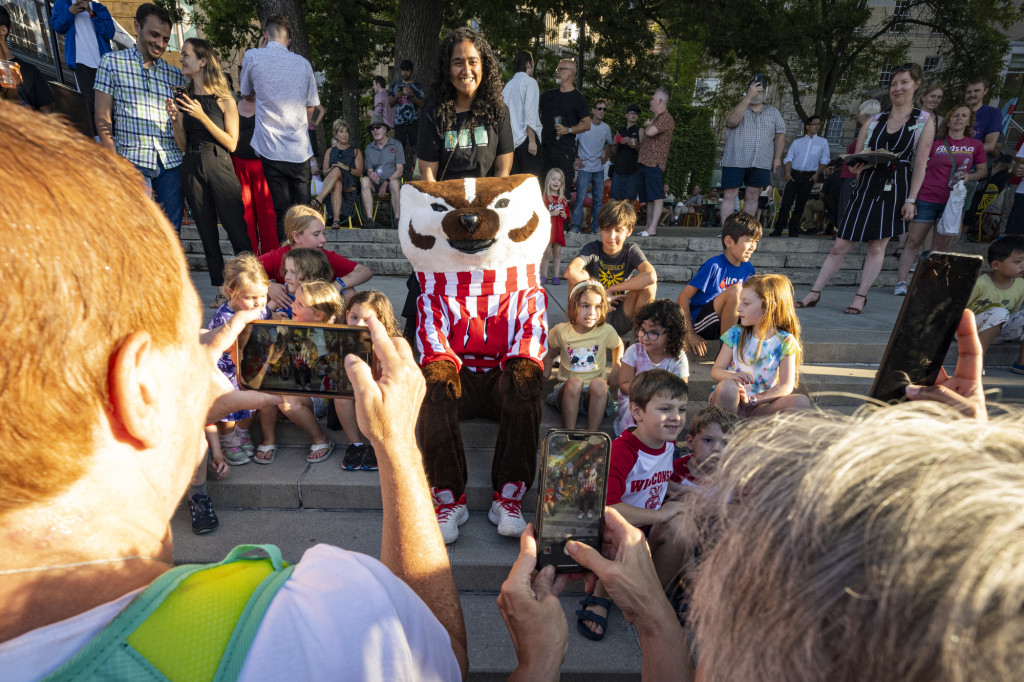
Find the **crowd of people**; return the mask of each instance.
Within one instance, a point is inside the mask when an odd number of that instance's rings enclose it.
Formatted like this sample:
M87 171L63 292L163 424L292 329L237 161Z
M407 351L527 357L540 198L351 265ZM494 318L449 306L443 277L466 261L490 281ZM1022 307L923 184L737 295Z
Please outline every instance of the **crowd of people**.
M18 312L3 339L0 476L0 593L8 616L0 626L0 666L11 679L106 677L125 669L202 678L229 664L238 679L461 679L468 671L465 624L445 544L456 539L465 507L465 471L446 470L420 448L425 382L386 295L359 287L373 277L369 269L327 249L322 201L331 196L334 222L390 192L396 216L401 179L414 164L425 182L539 171L552 233L540 273L569 286L567 321L549 329L543 373L558 376L548 400L571 430L583 415L592 431L614 414L602 551L570 540L565 550L586 572L536 571L538 544L517 503L504 500L498 533L519 538L520 551L497 600L519 659L512 679L557 679L569 637L559 596L571 579L584 579L587 593L574 617L581 637L602 640L615 605L637 629L644 677L684 679L1014 679L1024 650L1020 526L1024 523L1021 418L1014 410L990 421L982 387L982 358L991 343L1024 337L1024 240L1012 234L996 241L957 331L959 357L954 375L906 390L910 403L845 417L817 412L797 389L803 350L797 308L810 307L855 240L870 243L861 288L847 312L860 313L887 241L912 225L905 253L914 253L941 212L952 181L979 179L991 141L967 142L975 114L970 102L949 110L936 138L933 113L913 105L921 74L914 64L893 74L890 111L861 107L865 120L855 148L890 149L897 159L885 167L854 165L849 200L812 120L787 155L760 80L729 115L723 205L732 206L745 186L745 210L722 212L721 253L705 261L675 301L658 297L658 274L634 240L636 197L649 203L641 234L653 235L661 217L672 119L666 90L655 91L644 124L634 104L616 136L603 121L608 102L586 100L573 84L574 63L558 63L559 88L539 94L529 53L516 55L517 76L502 89L496 57L484 37L468 27L451 31L439 44L434 92L424 92L407 60L392 87L376 81L370 145L359 151L344 124L335 124L321 191L311 196L309 122L319 102L309 63L288 51L288 20L268 17L259 48L244 55L240 104L232 98L209 43L195 37L183 43L180 71L163 61L172 23L160 6L144 4L136 15L137 48L104 54L95 68L95 118L102 149L53 119L0 102L0 136L13 161L0 167L3 207L12 227L0 273ZM319 544L290 567L273 546L244 546L215 566L174 566L170 519L184 494L196 534L218 527L205 481L243 463L273 464L279 413L302 428L312 440L306 462L324 463L336 448L319 420L331 416L347 436L342 468L379 472L382 502L381 560ZM751 261L763 231L753 211L772 171L783 166L789 183L783 203L802 217L810 185L830 177L839 237L814 289L799 303L786 276L756 273ZM248 323L260 319L366 326L373 340L373 364L301 334L254 338L268 353L263 365L243 366L228 351ZM219 296L205 331L178 238L184 199L197 223ZM687 424L689 352L701 356L718 339L709 404ZM565 229L580 231L583 202L566 196L572 178L591 187L594 239L559 272ZM589 459L577 476L554 482L550 497L575 500L580 519L595 515L596 470ZM333 400L238 390L241 374L256 376L254 389L352 382L355 400ZM170 625L208 607L204 620L230 623L223 635L169 640ZM91 195L51 193L62 177L52 155L93 172ZM413 331L424 299L414 278L404 314ZM605 202L603 164L626 150ZM237 254L224 261L216 234L220 222ZM235 158L249 116L251 156ZM537 446L540 424L516 438ZM262 184L262 209L245 183ZM256 446L249 427L258 418L263 441ZM206 605L194 595L233 594ZM248 221L273 214L273 230ZM1013 371L1024 373L1024 343Z

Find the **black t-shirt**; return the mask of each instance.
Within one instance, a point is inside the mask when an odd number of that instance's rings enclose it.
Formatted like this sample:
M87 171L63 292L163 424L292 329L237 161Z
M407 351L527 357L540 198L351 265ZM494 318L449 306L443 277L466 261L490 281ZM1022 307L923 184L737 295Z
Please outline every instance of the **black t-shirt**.
M13 58L14 62L20 65L23 81L18 87L18 92L20 103L33 109L54 104L54 98L43 75L36 67L17 58Z
M545 147L560 151L564 154L575 153L576 147L576 136L572 134L561 135L561 139L556 140L555 123L555 116L561 116L561 125L571 128L590 115L588 104L582 93L575 89L569 92L562 92L557 89L544 92L540 97L539 103L541 122L543 130L542 143Z
M583 267L591 279L597 280L606 288L624 281L629 278L633 271L637 270L640 264L648 261L638 244L631 242L627 242L619 253L614 258L605 254L600 241L593 241L584 245L576 256L584 260Z
M631 174L638 170L638 163L639 143L635 148L623 143L617 143L614 160L614 170L615 174ZM630 138L639 139L639 125L635 125L630 127L622 127L616 132L623 138Z
M467 123L470 112L457 113L454 129L442 131L435 104L421 116L418 137L417 156L425 162L438 162L436 179L443 180L477 177L487 177L493 175L494 160L497 156L515 151L508 109L503 104L503 118L497 129L490 126L474 126L471 130Z

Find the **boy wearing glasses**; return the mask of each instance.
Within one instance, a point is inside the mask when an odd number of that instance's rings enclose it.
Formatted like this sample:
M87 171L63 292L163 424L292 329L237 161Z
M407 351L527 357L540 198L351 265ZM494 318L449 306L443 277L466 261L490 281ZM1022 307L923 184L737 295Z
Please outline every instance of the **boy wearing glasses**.
M584 200L589 189L593 199L591 223L588 232L595 234L599 231L597 217L601 208L605 175L604 166L608 159L608 150L613 141L610 128L603 120L607 107L607 100L597 99L594 106L590 129L577 135L577 155L573 166L577 171L576 196L571 216L571 231L580 234Z
M399 200L400 182L405 164L404 148L400 142L388 136L388 126L380 115L375 114L367 128L373 139L364 149L365 172L361 180L364 214L368 220L372 220L373 212L373 192L377 192L381 199L390 192L393 216L397 223L399 215Z

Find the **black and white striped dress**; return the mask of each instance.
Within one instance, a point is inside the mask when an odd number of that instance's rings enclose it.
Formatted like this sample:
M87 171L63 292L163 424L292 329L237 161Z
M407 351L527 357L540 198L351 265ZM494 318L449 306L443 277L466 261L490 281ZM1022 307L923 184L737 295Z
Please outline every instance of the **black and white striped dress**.
M845 240L862 242L896 237L906 232L907 226L900 213L908 193L912 172L912 164L917 138L914 128L922 111L915 107L909 118L896 133L888 133L886 123L890 112L880 113L875 126L865 147L875 150L886 149L900 156L893 164L869 167L862 171L854 183L854 189L841 223L837 237Z

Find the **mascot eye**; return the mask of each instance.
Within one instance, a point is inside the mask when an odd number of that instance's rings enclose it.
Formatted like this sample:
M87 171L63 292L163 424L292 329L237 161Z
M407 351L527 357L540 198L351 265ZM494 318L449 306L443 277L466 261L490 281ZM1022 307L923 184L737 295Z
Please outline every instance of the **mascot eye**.
M432 203L431 208L436 212L448 212L449 209L444 205L437 203Z
M502 198L504 199L500 199L495 205L495 208L503 208L508 207L510 202L507 198Z

